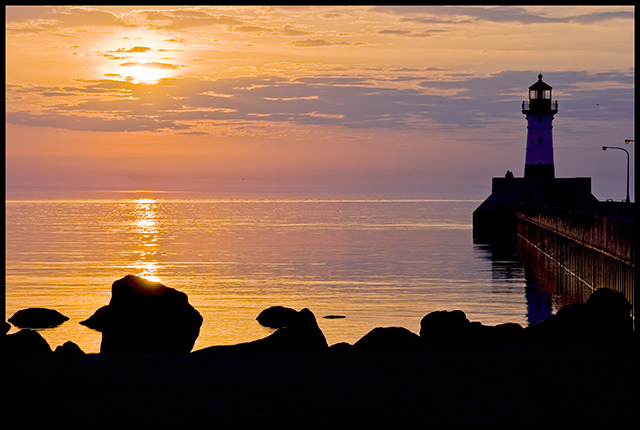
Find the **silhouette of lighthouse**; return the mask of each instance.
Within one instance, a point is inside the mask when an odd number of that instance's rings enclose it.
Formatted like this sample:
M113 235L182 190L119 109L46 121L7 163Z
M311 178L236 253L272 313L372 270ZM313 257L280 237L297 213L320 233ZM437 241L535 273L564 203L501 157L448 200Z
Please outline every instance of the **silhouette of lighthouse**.
M558 104L551 101L552 87L542 81L542 74L538 74L538 81L529 87L529 101L523 101L522 113L526 115L527 123L527 139L524 178L555 178L554 168L552 124L554 116L558 111Z
M474 239L486 242L511 238L516 233L518 222L516 215L516 206L522 203L583 211L593 211L600 203L591 193L591 177L556 178L554 165L552 123L558 108L557 102L552 102L552 87L542 81L542 74L538 74L538 81L529 87L529 99L522 102L522 113L526 115L527 123L527 138L524 177L515 177L509 169L505 177L492 177L492 193L473 213L473 231Z

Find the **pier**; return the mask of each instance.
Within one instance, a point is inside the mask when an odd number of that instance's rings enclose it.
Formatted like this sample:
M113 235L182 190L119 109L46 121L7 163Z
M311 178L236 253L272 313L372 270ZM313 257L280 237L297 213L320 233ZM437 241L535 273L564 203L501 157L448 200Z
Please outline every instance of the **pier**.
M518 250L527 262L535 267L535 271L544 282L553 284L574 300L582 302L596 289L605 287L623 293L632 305L632 316L635 315L634 279L635 269L635 235L634 204L623 204L616 207L605 202L599 205L600 210L596 212L587 212L520 202L515 202L513 215L515 220Z
M631 305L631 314L635 316L634 282L635 276L635 203L631 203L627 183L627 199L623 202L599 201L591 192L591 177L556 178L553 154L553 120L558 111L558 101L552 101L552 87L544 82L540 73L537 82L529 87L529 100L522 103L522 111L527 121L527 135L524 172L524 177L516 177L510 170L502 177L493 177L491 195L473 212L473 235L475 241L481 243L514 245L526 269L531 270L539 281L555 291L555 295L571 302L560 305L576 302L585 302L591 293L600 288L607 288L623 293ZM627 139L625 145L634 140Z

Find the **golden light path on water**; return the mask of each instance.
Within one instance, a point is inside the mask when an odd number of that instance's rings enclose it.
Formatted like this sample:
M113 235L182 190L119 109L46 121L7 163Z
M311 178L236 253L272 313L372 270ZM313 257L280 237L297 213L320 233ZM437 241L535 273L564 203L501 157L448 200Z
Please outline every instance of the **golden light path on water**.
M159 221L159 215L157 211L156 202L154 199L141 198L136 201L136 205L134 211L135 219L133 223L136 228L138 248L134 253L138 256L138 260L134 264L134 274L153 282L162 282L158 274L160 268L158 263L159 241L160 230L158 225Z

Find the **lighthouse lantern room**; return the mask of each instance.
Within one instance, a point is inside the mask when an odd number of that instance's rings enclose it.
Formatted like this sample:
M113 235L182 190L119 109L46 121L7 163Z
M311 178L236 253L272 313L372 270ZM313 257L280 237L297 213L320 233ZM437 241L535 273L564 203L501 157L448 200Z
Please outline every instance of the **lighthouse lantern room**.
M527 122L527 139L524 178L555 178L554 170L552 124L555 115L558 111L557 101L552 103L552 87L542 81L542 74L540 74L536 83L529 87L529 100L523 102L522 111L526 116Z

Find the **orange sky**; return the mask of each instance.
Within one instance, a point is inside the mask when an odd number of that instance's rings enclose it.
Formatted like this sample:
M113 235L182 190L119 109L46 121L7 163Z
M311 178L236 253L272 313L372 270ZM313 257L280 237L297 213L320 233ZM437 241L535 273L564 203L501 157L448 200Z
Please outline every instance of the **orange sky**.
M511 170L519 177L523 171L527 125L520 104L541 71L560 106L554 124L556 176L591 176L595 197L621 200L625 195L625 154L601 150L602 145L623 146L634 156L634 143L625 146L624 139L634 138L634 6L546 7L177 7L95 7L7 6L6 11L6 159L8 197L23 191L165 190L206 192L226 196L242 195L265 196L284 193L484 199L490 192L491 178Z

